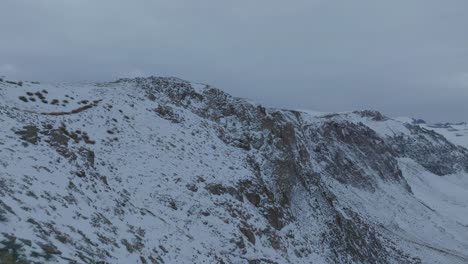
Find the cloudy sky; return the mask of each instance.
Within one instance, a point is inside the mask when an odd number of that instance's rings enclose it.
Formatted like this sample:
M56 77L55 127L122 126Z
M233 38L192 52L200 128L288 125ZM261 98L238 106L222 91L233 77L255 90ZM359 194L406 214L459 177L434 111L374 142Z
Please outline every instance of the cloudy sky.
M393 0L389 1L369 0L239 0L233 1L199 0L0 0L0 74L13 78L46 81L102 81L124 76L138 76L147 75L174 76L193 81L212 84L236 96L246 97L269 106L327 111L346 111L358 109L377 109L391 116L413 116L435 121L468 121L468 0Z

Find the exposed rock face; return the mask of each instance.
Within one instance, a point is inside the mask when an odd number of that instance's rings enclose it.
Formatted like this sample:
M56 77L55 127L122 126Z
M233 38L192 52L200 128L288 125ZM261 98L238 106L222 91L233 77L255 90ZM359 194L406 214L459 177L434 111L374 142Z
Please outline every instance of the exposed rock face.
M433 131L422 128L416 125L406 124L406 125L412 136L402 135L398 135L392 140L394 145L395 151L402 156L408 157L413 159L430 171L435 174L441 176L454 173L461 170L468 171L468 152L465 148L454 145L441 135Z
M15 259L19 261L89 263L104 262L119 263L467 263L468 232L461 214L448 215L434 200L426 200L420 182L436 179L468 183L468 151L430 130L393 120L375 111L364 111L342 114L314 115L298 111L270 109L230 96L218 89L173 78L150 77L122 80L83 87L49 87L25 82L21 87L1 82L0 129L0 220L4 227L0 231L0 259ZM99 102L83 111L76 112L73 103L48 105L16 99L23 94L46 90L48 96L64 93L64 88L69 100ZM453 203L448 193L443 204L459 210L468 203ZM65 115L46 115L42 113L70 113Z
M318 140L320 150L314 153L315 158L318 162L327 163L325 170L329 175L342 183L352 185L359 188L365 188L369 190L374 190L377 186L376 177L386 181L392 181L401 183L404 187L406 184L398 167L396 157L396 152L381 138L370 128L362 124L356 124L349 122L326 121L319 126L309 127L309 134Z

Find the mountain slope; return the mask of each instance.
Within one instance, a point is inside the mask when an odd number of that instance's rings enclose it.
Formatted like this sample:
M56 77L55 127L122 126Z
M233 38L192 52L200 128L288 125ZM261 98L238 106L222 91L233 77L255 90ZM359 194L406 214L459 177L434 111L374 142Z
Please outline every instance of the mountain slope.
M443 135L449 140L455 144L468 148L468 125L465 121L465 123L450 124L450 123L444 124L426 125L428 124L421 125L425 128L433 130Z
M0 184L1 258L17 258L32 262L83 263L107 262L112 263L468 263L468 239L468 151L425 127L393 120L373 111L322 115L298 111L270 109L228 95L218 89L173 78L150 77L120 80L108 83L72 85L50 85L0 81Z

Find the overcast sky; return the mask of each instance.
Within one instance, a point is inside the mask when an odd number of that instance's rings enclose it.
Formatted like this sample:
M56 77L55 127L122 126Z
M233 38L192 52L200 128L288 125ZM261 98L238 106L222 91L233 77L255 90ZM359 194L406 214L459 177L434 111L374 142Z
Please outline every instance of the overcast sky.
M239 0L233 1L203 0L0 0L0 74L20 79L46 81L106 81L121 77L148 75L174 76L193 81L211 84L236 96L246 97L269 106L327 111L346 111L358 109L377 109L391 116L408 116L424 118L433 121L468 121L468 0L290 0Z

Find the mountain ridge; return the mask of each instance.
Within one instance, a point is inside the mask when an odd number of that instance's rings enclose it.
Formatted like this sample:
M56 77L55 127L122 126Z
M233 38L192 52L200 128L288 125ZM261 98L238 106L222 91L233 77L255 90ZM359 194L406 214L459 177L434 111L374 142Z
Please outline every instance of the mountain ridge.
M454 144L441 135L423 126L400 122L372 110L317 116L298 111L267 108L229 95L208 85L193 84L177 78L146 77L96 84L69 85L51 85L25 82L13 84L0 81L2 134L1 150L2 174L0 215L5 227L1 232L4 244L15 245L23 250L17 256L33 262L86 263L101 261L113 263L378 263L465 263L468 237L466 225L468 152L464 147ZM453 195L438 186L456 190Z

